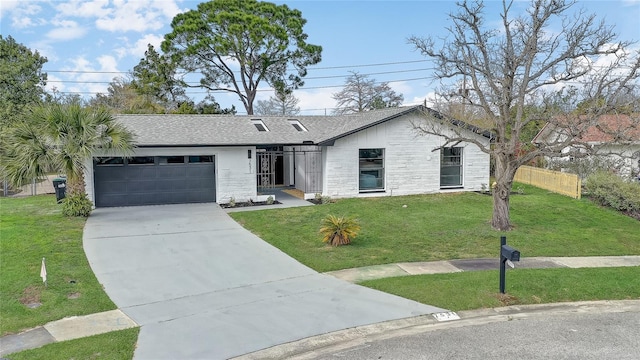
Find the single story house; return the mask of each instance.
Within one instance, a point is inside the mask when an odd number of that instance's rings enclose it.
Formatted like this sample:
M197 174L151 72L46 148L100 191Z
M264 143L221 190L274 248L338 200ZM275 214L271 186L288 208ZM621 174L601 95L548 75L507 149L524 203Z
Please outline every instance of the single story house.
M273 187L280 186L296 188L304 193L306 198L312 198L318 194L334 198L403 195L452 191L480 191L489 185L489 156L472 143L460 143L450 147L442 147L444 140L441 136L417 134L412 124L419 121L435 121L443 116L433 110L420 106L384 109L342 116L286 116L282 117L251 115L247 116L225 115L117 115L116 119L136 135L136 147L133 154L96 153L86 164L86 189L90 199L99 207L202 202L264 201ZM487 145L491 136L467 125L465 131Z
M570 129L563 129L557 130L556 126L548 122L533 139L533 143L546 143L561 142L569 138L567 134L568 130L578 133L575 140L575 145L568 145L561 149L561 154L566 154L558 159L562 163L576 161L574 156L580 153L585 154L588 147L592 153L585 158L593 162L606 163L615 168L621 176L640 178L640 123L638 123L637 115L633 117L623 114L615 115L611 114L600 116L592 122L587 122L574 126ZM554 160L549 158L547 163L552 164Z

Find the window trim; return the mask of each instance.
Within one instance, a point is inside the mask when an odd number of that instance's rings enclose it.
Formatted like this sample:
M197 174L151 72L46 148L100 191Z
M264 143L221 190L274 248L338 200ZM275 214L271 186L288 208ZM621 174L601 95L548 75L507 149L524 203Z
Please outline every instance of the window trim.
M464 187L464 147L460 146L455 147L445 147L441 148L440 153L440 189L459 189ZM443 177L442 171L443 167L458 167L460 171L458 176L459 178L459 184L443 185L442 177ZM460 149L460 155L452 155L446 156L449 158L459 158L459 164L451 164L445 165L445 157L444 150L447 149ZM454 175L448 175L451 177Z
M198 165L199 164L212 164L215 162L214 157L214 155L188 155L187 158L187 163L190 164ZM191 159L192 157L205 158L205 157L211 159L211 161L202 161L192 162Z
M127 165L130 166L154 166L156 161L154 156L134 156L132 157L127 159ZM147 163L132 163L130 160L134 158L150 158L154 161L153 162Z
M125 163L125 159L122 157L113 157L105 156L103 157L96 157L94 158L94 162L95 166L106 167L123 167ZM104 159L102 158L121 159L122 162L118 163L99 163L99 159Z
M358 189L359 193L365 193L386 192L386 163L385 159L386 155L386 148L359 148L358 151ZM362 188L361 184L362 184L361 176L363 175L363 171L368 172L378 172L378 176L375 177L376 183L381 180L381 187L369 188ZM375 166L362 168L362 164L363 160L365 161L380 160L381 164L380 166ZM362 151L373 150L380 151L380 155L376 157L362 157Z

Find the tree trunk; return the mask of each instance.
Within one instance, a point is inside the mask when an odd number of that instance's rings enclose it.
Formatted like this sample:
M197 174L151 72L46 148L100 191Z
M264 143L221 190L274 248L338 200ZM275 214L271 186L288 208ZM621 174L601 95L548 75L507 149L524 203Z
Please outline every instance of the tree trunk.
M338 234L334 234L330 242L331 245L334 246L339 246L346 245L350 244L350 238L348 237L344 237Z
M67 171L67 196L77 194L81 194L85 193L85 186L84 175L81 171L79 174L75 174L71 171Z
M510 218L509 199L511 186L509 184L501 183L496 183L496 185L493 189L493 197L494 203L493 208L492 227L497 230L502 231L508 231L511 229Z
M493 188L493 214L491 223L493 228L500 231L511 231L509 198L512 187L513 181L517 167L514 160L514 155L515 143L509 143L499 142L496 146L495 162L496 160L495 175L496 179Z

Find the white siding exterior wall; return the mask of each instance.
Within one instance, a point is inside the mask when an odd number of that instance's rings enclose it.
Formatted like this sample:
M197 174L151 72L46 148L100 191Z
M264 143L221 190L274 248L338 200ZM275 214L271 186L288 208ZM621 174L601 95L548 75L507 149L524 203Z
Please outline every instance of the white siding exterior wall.
M618 170L618 174L624 177L629 177L633 179L640 179L640 144L621 145L619 144L607 144L599 147L597 154L591 160L597 160L598 158L603 161L610 161ZM561 163L571 161L569 154L574 148L570 147L566 147L561 151L563 156L558 158L544 157L547 164ZM566 166L560 169L565 172L570 171ZM586 159L580 159L581 162Z
M609 160L621 163L620 175L627 177L633 177L640 178L640 144L626 145L609 144L604 146L600 149L600 153L605 155Z
M160 148L136 148L132 156L211 155L215 155L216 177L216 198L218 203L228 203L232 197L238 202L242 202L257 198L257 180L255 170L256 147L182 147ZM95 203L93 168L93 160L88 158L85 164L85 173L86 191L90 200ZM95 157L105 156L104 153L95 153ZM252 151L252 158L248 159L248 150Z
M372 127L354 134L336 140L333 146L323 147L323 194L337 198L367 196L382 196L405 195L440 192L440 150L433 151L441 146L443 138L432 135L417 135L411 124L411 120L421 120L411 114ZM489 155L482 152L476 145L468 143L456 145L463 148L463 186L456 191L478 191L489 184ZM384 148L385 190L380 192L359 193L359 149ZM488 145L488 139L477 135L478 139Z

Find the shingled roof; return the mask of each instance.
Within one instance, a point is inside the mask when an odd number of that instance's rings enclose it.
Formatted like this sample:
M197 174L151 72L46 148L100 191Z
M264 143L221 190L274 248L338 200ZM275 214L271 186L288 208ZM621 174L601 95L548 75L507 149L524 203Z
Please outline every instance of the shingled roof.
M631 116L622 114L619 115L607 114L605 115L600 115L593 124L585 123L587 125L579 136L575 140L580 142L595 143L640 143L640 128L637 122L637 115L632 118ZM553 134L557 125L553 123L547 123L534 138L532 142L537 143L543 142L545 138ZM581 119L590 120L582 115L581 117L573 119L569 119L566 121L580 121Z
M297 145L309 144L330 145L337 139L396 118L415 111L425 111L422 106L389 108L354 114L334 116L299 116L221 115L141 114L119 114L115 119L136 135L136 144L141 147L188 146ZM253 123L259 119L269 131L260 131ZM300 123L307 131L298 131L291 121Z

